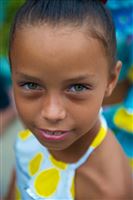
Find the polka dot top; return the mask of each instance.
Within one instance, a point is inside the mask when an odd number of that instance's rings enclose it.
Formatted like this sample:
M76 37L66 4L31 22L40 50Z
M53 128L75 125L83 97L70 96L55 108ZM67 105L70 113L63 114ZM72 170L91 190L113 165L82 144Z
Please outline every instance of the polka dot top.
M17 139L15 148L16 156L16 163L17 183L16 196L16 200L46 200L44 199L51 200L74 200L75 196L74 180L76 169L80 167L84 163L85 163L88 158L95 148L99 146L105 137L107 132L107 128L105 123L102 119L101 127L99 131L93 141L84 155L75 163L69 164L55 160L54 158L45 147L41 145L31 132L29 130L25 130L20 132Z

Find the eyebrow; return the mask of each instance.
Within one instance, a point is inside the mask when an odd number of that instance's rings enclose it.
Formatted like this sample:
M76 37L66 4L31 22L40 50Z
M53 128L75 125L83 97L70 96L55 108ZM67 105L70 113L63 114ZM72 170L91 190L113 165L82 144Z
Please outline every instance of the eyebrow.
M16 74L20 76L20 78L33 81L33 80L39 82L42 80L38 78L31 75L28 75L21 72L16 72Z
M78 75L80 76L70 78L66 80L64 80L64 83L73 82L80 81L91 80L89 81L93 80L92 81L96 80L96 76L92 74L86 74L82 75ZM21 78L26 79L33 81L33 80L38 82L42 81L42 80L38 78L31 75L25 74L21 72L17 72L15 73L21 77Z
M91 80L89 81L93 80L92 81L96 80L96 79L95 75L91 74L87 74L83 75L79 75L79 76L68 79L65 81L63 82L73 82L80 81Z

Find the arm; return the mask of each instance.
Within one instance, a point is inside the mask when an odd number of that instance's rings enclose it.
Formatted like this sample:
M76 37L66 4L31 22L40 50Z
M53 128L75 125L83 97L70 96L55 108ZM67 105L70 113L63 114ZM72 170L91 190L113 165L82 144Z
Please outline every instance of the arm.
M133 197L133 186L132 175L131 170L128 164L128 160L124 154L121 148L112 134L109 133L99 148L96 149L86 163L80 167L77 172L76 183L76 200L84 199L88 199L117 200L132 199Z

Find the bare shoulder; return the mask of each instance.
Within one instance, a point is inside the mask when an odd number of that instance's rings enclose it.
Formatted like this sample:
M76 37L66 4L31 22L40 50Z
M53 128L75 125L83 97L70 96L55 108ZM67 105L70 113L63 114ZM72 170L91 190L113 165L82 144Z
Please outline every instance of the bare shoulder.
M128 160L119 144L111 132L109 132L106 137L105 139L99 147L94 151L85 164L80 167L77 171L76 178L76 200L83 199L89 200L90 199L98 198L114 200L121 199L127 199L129 200L133 198L133 182L131 169L129 165Z

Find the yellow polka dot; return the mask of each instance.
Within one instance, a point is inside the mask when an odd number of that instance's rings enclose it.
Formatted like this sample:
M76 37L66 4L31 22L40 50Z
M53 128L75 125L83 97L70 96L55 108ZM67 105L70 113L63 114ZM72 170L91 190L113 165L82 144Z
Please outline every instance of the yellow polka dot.
M21 200L21 194L17 186L16 188L15 199L17 200Z
M31 136L31 132L29 130L26 130L19 132L19 138L24 141L30 136Z
M116 115L114 117L114 122L118 127L123 129L131 133L133 133L133 114L131 114L127 113L125 109L124 108L120 108L116 113Z
M38 153L37 156L36 154L34 158L33 156L33 158L29 163L29 167L28 165L30 175L33 176L39 169L43 158L43 154L42 153Z
M132 169L133 172L133 158L129 158L129 163Z
M61 169L64 170L66 169L68 165L66 163L59 161L55 160L51 155L50 158L49 158L52 163L52 164Z
M42 197L48 197L54 194L55 193L59 183L60 177L59 171L55 168L50 168L52 169L48 169L41 172L36 178L34 184L35 189L37 194Z
M133 83L133 65L132 65L129 70L128 75L129 80Z
M75 197L75 190L74 179L73 177L71 188L71 193L73 200Z

